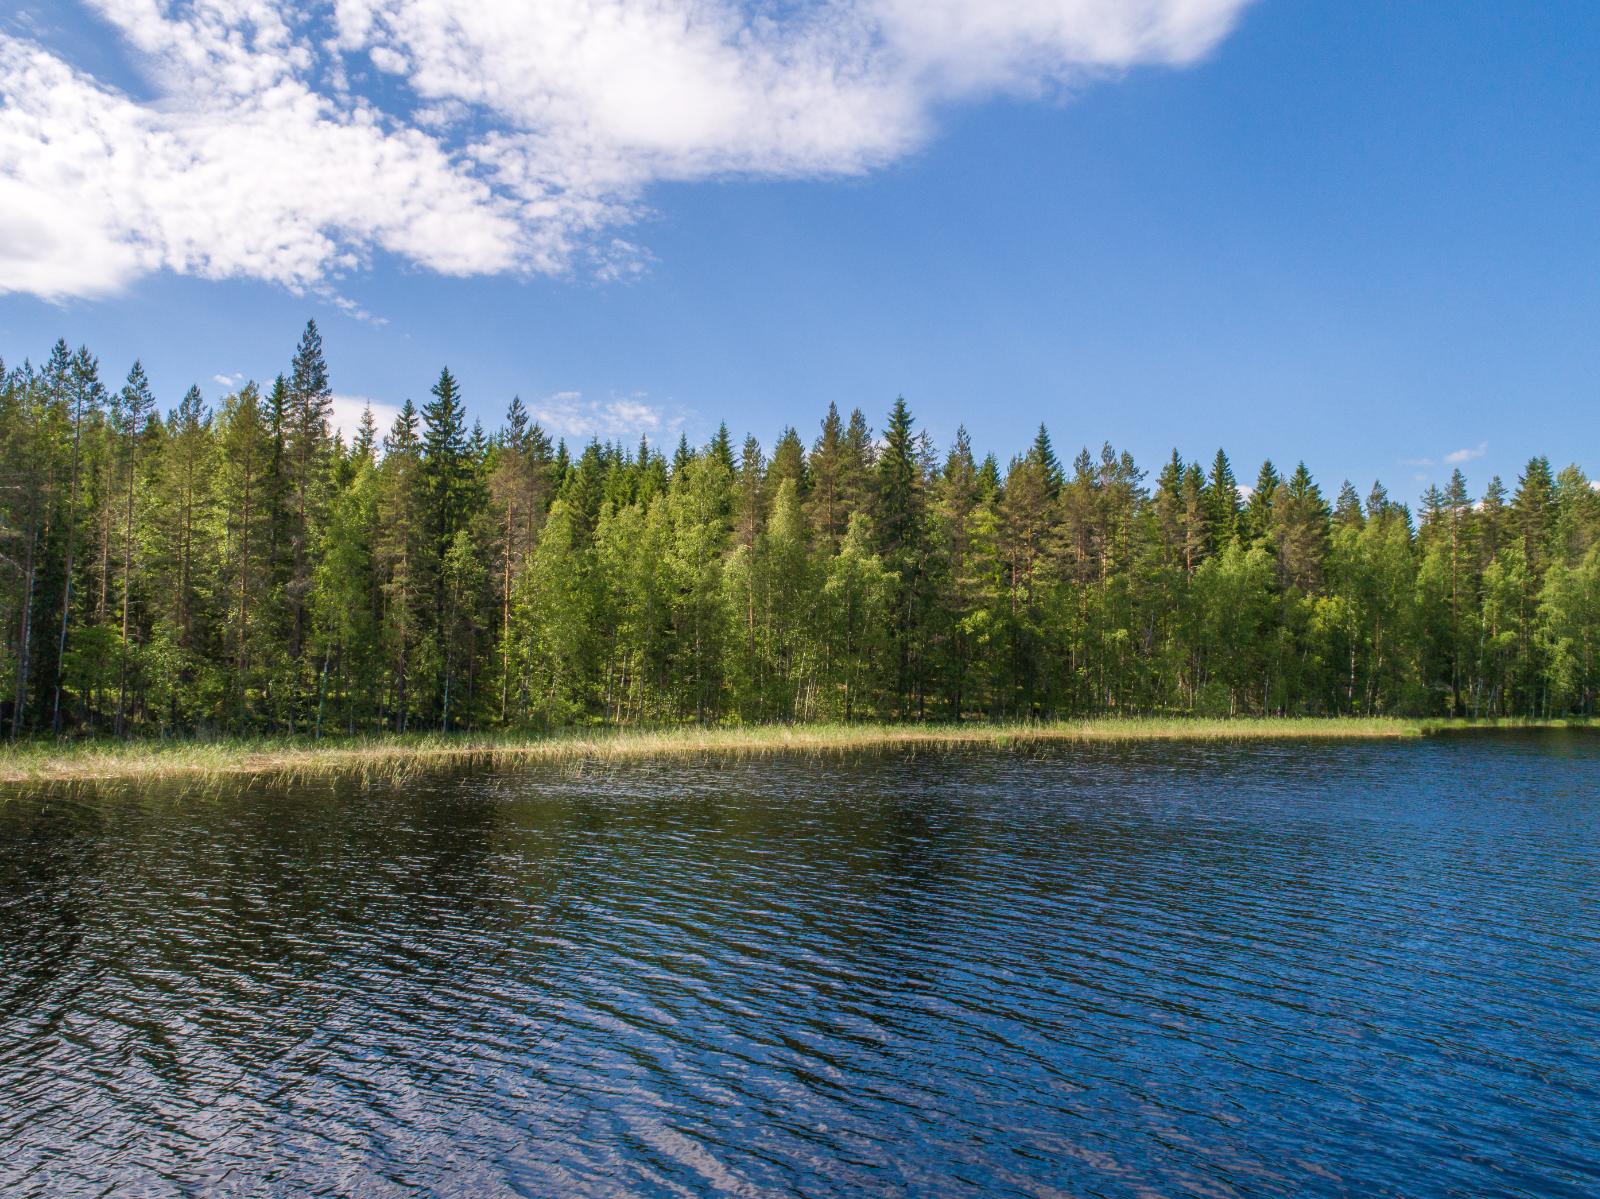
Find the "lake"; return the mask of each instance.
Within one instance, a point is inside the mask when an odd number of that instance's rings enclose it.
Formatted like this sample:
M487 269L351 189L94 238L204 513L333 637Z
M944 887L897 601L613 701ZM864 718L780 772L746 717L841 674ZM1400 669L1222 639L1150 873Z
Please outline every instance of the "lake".
M1571 732L1358 743L1079 746L1034 753L875 754L431 775L400 784L238 782L0 798L0 1194L546 1195L1596 1196L1600 1186L1600 735Z

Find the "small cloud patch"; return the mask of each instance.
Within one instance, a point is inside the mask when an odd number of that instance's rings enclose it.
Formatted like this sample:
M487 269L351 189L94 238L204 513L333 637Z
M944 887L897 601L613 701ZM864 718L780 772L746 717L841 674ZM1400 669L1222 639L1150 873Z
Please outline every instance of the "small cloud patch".
M348 445L354 439L359 428L363 411L370 405L379 440L388 433L399 413L399 406L372 400L365 396L334 394L331 398L330 424Z
M1488 442L1481 442L1474 448L1465 448L1456 450L1444 455L1444 463L1452 465L1460 465L1484 457L1488 449Z
M578 391L562 391L547 397L531 407L532 416L549 432L558 436L580 440L596 439L620 439L630 442L644 436L655 446L677 436L689 415L685 410L654 404L642 393L599 400L588 400Z

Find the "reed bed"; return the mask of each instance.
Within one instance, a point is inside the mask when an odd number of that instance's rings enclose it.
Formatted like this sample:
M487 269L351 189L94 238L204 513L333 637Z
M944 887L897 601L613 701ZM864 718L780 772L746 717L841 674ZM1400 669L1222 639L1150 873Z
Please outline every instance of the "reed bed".
M562 733L546 736L455 733L344 739L92 742L30 742L0 750L0 784L219 778L242 775L306 777L337 774L392 778L441 765L595 764L714 755L755 756L774 754L834 755L900 747L936 750L970 747L1024 748L1052 743L1165 741L1222 742L1409 738L1456 730L1526 726L1528 722L1479 722L1380 718L1280 719L1129 718L1029 723L793 725L708 727Z

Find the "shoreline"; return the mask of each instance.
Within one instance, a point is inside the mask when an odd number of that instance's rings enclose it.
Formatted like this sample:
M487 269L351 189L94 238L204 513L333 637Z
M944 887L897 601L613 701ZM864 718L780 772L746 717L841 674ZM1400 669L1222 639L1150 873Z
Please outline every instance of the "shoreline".
M1175 718L1112 718L1034 723L775 725L555 734L546 736L456 733L313 739L28 743L0 748L0 787L106 781L151 781L282 775L290 778L345 774L393 777L440 765L590 764L704 756L746 757L796 753L831 754L898 748L939 750L978 747L1006 749L1049 744L1151 742L1244 742L1411 739L1454 732L1594 727L1584 720L1469 720L1392 718L1263 718L1219 719Z

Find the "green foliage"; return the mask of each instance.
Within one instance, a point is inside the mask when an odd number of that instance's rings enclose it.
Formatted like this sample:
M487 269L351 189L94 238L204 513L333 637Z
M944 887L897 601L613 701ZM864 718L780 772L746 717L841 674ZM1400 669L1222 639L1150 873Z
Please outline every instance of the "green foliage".
M1106 715L1555 717L1593 712L1600 697L1600 497L1582 470L1531 459L1512 493L1493 479L1476 502L1460 472L1423 494L1415 517L1376 483L1364 499L1346 482L1331 505L1303 463L1286 477L1266 462L1245 501L1225 452L1203 467L1173 452L1152 478L1110 444L1063 465L1045 428L1009 461L975 454L964 428L941 461L899 398L876 439L863 413L829 406L812 443L787 427L769 450L722 427L699 448L683 437L670 459L648 443L555 445L514 398L497 433L471 424L458 380L442 370L421 411L408 399L382 441L368 414L348 448L328 428L332 391L320 333L310 324L285 371L265 391L249 382L210 409L193 388L162 414L139 363L116 392L103 387L93 355L58 342L40 367L0 368L0 706L6 732L348 734L488 728L988 718L1038 720Z

